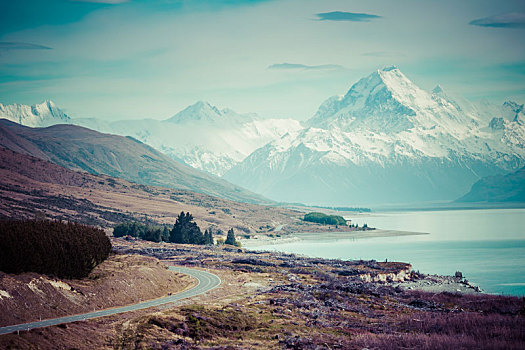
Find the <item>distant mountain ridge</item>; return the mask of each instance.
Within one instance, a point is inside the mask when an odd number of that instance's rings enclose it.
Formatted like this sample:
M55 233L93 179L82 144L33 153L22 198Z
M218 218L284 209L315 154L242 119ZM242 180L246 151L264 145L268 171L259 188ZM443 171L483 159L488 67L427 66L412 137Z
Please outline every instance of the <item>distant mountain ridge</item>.
M163 121L150 119L107 122L96 119L71 119L67 122L81 125L103 132L128 135L157 149L177 161L222 177L231 182L272 199L289 202L301 202L317 205L372 205L378 203L401 203L452 200L466 193L474 183L483 177L509 173L525 165L525 129L523 104L507 100L501 107L483 101L472 103L461 97L452 95L438 85L430 92L417 87L396 66L377 70L356 82L344 95L331 97L321 104L318 110L304 125L293 119L264 119L254 114L239 114L229 109L220 109L202 100ZM56 123L62 122L62 118L56 118Z
M174 161L151 147L133 138L100 133L80 126L62 124L44 128L32 128L23 126L1 118L0 123L0 147L7 148L19 153L30 155L59 165L70 169L118 177L141 184L152 185L188 190L236 201L252 203L269 203L270 201L264 198L225 181Z
M65 123L69 123L72 119L66 114L52 101L47 100L42 103L29 106L20 104L4 105L0 103L0 119L3 118L17 123L23 125L31 127L44 127L56 124Z
M105 122L95 119L72 119L71 123L104 132L131 136L159 150L171 158L201 170L220 176L255 150L267 143L280 137L288 132L303 128L298 121L291 119L264 119L255 114L239 114L230 109L220 109L204 101L199 101L176 114L172 117L163 121L150 119Z
M502 174L525 165L525 129L520 116L520 105L509 101L501 107L485 104L473 104L463 99L449 96L441 87L436 87L433 92L427 92L414 84L395 66L373 72L353 85L345 95L331 97L323 103L313 117L306 122L306 129L289 134L260 148L225 174L226 179L276 200L335 205L413 202L418 201L453 200L467 191L473 183L483 176Z
M43 127L59 124L72 124L86 127L101 132L133 137L159 150L171 158L197 169L220 176L256 149L271 141L276 139L289 132L302 129L300 122L292 119L264 119L253 113L239 114L228 108L220 109L204 101L199 101L165 120L146 119L124 120L109 122L94 118L71 118L64 113L50 100L41 104L32 106L20 105L0 105L0 117L29 127Z
M205 101L199 101L194 104L187 107L173 116L165 121L166 122L179 124L190 123L197 123L202 122L219 124L220 123L243 123L261 119L258 115L253 113L249 114L239 114L230 109L220 109Z
M509 174L485 177L475 183L468 193L456 200L456 202L520 202L525 203L525 167Z

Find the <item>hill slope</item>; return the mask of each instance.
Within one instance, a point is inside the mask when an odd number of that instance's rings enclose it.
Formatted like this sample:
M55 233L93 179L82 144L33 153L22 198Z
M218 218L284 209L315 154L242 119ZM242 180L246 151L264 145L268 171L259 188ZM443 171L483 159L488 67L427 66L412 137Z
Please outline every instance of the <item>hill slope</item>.
M220 109L203 101L199 101L165 120L148 119L105 121L94 118L71 118L60 109L54 102L48 100L31 106L18 104L8 105L0 104L0 118L4 118L22 125L32 127L45 127L58 124L74 124L101 132L125 136L131 136L155 148L176 161L221 177L226 171L243 159L256 149L271 141L276 139L289 132L302 129L300 122L292 119L264 119L255 114L240 114L228 108Z
M269 203L265 199L230 183L176 162L150 147L132 138L100 133L86 128L72 125L56 125L45 128L30 128L5 120L0 120L0 147L7 148L19 153L31 155L71 169L84 171L94 174L103 174L121 178L141 184L189 190L227 199L251 203Z
M200 193L177 189L141 185L117 178L74 171L35 157L0 148L0 217L17 218L34 218L36 214L44 213L49 218L72 221L104 227L111 227L118 223L133 221L173 225L180 211L191 212L201 229L213 227L214 232L220 228L225 234L230 228L234 228L237 234L272 233L276 230L282 233L297 232L318 232L331 231L330 227L302 221L303 212L288 209L231 201Z
M525 202L525 167L509 174L487 177L483 178L474 184L469 192L455 201L460 202Z

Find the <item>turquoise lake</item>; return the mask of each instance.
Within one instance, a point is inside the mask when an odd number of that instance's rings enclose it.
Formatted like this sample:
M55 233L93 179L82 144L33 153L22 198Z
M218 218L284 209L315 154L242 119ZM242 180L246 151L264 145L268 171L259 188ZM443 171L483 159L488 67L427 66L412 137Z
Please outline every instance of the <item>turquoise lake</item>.
M411 212L381 212L344 217L360 225L366 224L379 229L429 233L427 235L366 238L337 238L323 239L321 233L319 238L270 245L258 246L253 249L280 251L326 258L349 259L373 259L379 261L402 261L411 263L414 270L429 274L453 274L460 270L468 280L482 288L485 292L510 295L525 296L525 209L491 209L483 210L415 211Z

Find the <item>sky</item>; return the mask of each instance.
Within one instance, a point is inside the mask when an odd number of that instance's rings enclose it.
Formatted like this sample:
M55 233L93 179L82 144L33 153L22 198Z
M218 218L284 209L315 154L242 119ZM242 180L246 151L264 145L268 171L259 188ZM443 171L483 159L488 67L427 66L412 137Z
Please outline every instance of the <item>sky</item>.
M416 84L429 90L439 83L448 93L461 95L471 100L485 99L498 104L509 99L525 104L525 0L364 0L360 1L342 0L84 0L19 0L0 2L0 103L36 104L50 98L71 116L77 118L93 117L108 120L149 118L166 119L199 100L242 113L255 112L264 117L287 117L304 120L312 116L320 104L330 96L343 94L358 80L385 66L395 65Z

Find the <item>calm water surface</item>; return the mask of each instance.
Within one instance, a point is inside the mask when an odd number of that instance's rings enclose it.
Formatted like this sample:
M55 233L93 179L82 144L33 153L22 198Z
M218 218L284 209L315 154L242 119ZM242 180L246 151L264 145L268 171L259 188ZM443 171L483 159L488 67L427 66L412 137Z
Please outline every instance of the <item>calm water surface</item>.
M409 262L413 265L413 269L430 274L453 274L459 270L470 281L480 286L485 292L525 296L525 209L492 209L490 210L461 210L376 213L345 218L361 225L366 223L370 226L382 229L430 233L427 235L361 239L341 238L306 240L275 245L257 246L257 250L274 250L327 258L393 260Z

